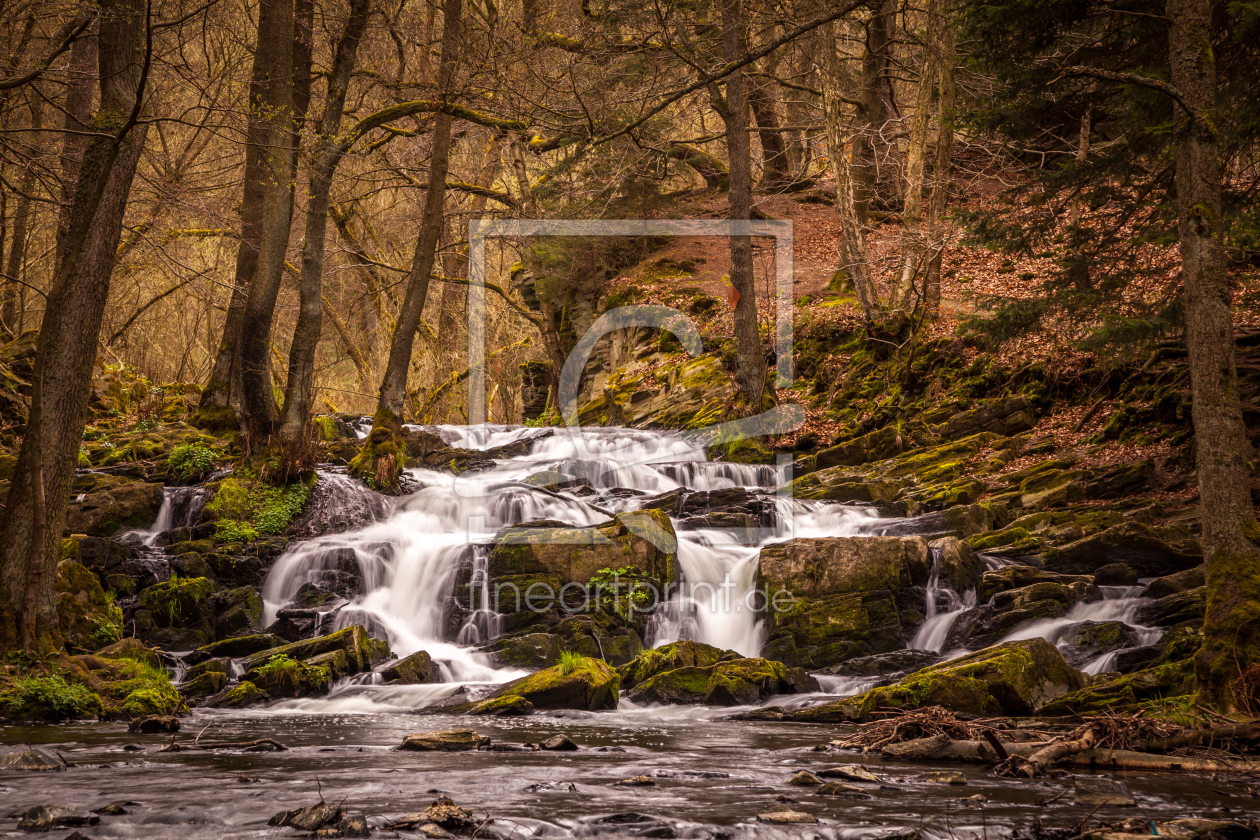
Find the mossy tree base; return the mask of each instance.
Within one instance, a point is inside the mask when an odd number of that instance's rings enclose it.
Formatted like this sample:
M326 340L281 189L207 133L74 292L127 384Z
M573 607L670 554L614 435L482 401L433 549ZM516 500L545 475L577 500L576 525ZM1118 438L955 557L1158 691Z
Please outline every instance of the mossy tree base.
M350 474L363 480L374 489L388 493L397 491L406 456L406 443L397 424L376 423L356 456L349 463Z

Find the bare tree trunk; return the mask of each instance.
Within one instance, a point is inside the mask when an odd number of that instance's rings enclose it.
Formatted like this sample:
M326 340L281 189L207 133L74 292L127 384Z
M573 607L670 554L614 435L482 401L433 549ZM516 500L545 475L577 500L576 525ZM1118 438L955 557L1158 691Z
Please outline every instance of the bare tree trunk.
M887 120L884 95L889 83L889 49L892 39L896 0L880 0L866 26L867 45L862 64L861 103L858 107L858 129L852 137L854 207L859 224L866 225L874 192L878 167L876 159L877 147L883 145L878 138Z
M284 406L279 432L282 444L291 445L300 440L308 424L314 400L314 372L316 351L322 327L323 298L322 275L332 179L346 148L337 140L352 72L356 63L358 49L370 12L371 0L353 0L345 27L336 47L332 69L329 76L326 104L319 131L319 139L310 175L310 194L306 214L306 231L303 251L299 314L290 351Z
M951 183L953 134L950 122L955 101L954 67L956 62L952 18L947 18L941 22L939 59L937 63L939 96L938 111L938 128L935 152L933 188L929 202L928 221L930 255L925 282L927 305L932 312L939 312L941 303L940 286L941 266L948 232L944 220Z
M84 151L68 225L59 243L57 264L36 349L30 414L0 524L0 650L22 649L47 654L61 645L53 593L54 577L76 463L87 414L91 375L127 200L148 127L134 120L145 77L145 5L138 0L102 2L99 42L101 106L94 123L101 131L90 140Z
M920 75L910 136L907 149L900 268L891 298L891 306L908 316L917 307L914 298L916 276L922 272L926 246L920 229L928 134L932 94L936 79L934 52L938 40L939 18L934 0L929 0L926 11L928 18L927 42L921 56Z
M766 366L759 336L751 235L731 235L730 240L731 260L730 281L738 296L734 308L734 328L739 365L738 385L753 411L759 411L765 390ZM725 89L725 104L723 112L730 163L729 202L729 220L737 223L750 221L752 207L751 188L750 140L746 122L745 73L741 69L727 77ZM737 61L746 54L745 24L742 0L722 0L723 56L727 62Z
M57 238L59 243L65 236L70 225L71 208L90 131L94 96L97 86L98 58L98 40L96 35L88 35L75 41L71 48L69 63L69 84L66 95L63 123L64 132L60 154L61 204L59 208Z
M276 70L287 73L287 79L275 85L269 146L263 162L266 169L257 267L243 308L239 360L241 379L241 407L250 442L261 443L272 433L276 418L276 402L273 390L271 347L271 330L275 307L284 270L291 229L299 131L309 101L311 0L278 0Z
M1194 661L1203 697L1220 706L1234 706L1228 684L1260 661L1260 535L1249 493L1251 447L1248 443L1239 398L1231 308L1231 289L1225 266L1222 238L1216 68L1210 45L1210 0L1168 0L1171 79L1186 105L1174 104L1175 179L1186 312L1186 338L1189 352L1203 547L1207 566L1207 596L1203 644Z
M29 197L36 187L36 172L34 167L28 167L23 176L21 190L13 216L13 225L5 274L5 282L0 303L0 329L10 337L18 336L20 319L18 311L20 282L27 249L28 230L31 214L31 202ZM37 132L42 128L43 101L37 99L31 103L31 128Z
M874 321L880 310L880 304L867 261L863 226L858 217L854 192L854 179L850 159L846 149L849 132L846 122L840 88L841 82L840 58L837 47L839 25L834 22L828 25L832 37L823 40L826 59L822 82L829 151L836 182L836 209L841 228L840 247L840 268L852 286L867 321Z
M761 190L773 189L791 183L793 174L791 170L784 134L781 128L774 99L770 92L771 81L762 76L746 79L749 105L758 129L758 136L762 152L762 174L757 188Z
M407 291L392 338L389 357L381 385L371 435L350 466L355 473L370 480L383 489L395 487L402 468L404 455L400 440L407 379L416 333L420 325L436 257L436 248L441 232L453 117L442 110L435 117L425 205L410 272L407 279ZM438 85L445 102L454 98L460 51L462 0L443 0L443 30Z

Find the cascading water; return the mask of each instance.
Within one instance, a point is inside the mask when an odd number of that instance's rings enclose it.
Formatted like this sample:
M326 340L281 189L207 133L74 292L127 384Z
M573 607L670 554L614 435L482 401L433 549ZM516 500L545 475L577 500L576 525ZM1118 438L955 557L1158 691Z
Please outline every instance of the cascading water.
M308 584L318 584L350 560L361 570L361 594L336 614L337 627L360 622L387 636L394 652L401 656L425 649L451 682L502 682L522 672L491 667L489 657L474 650L499 634L498 620L485 586L471 586L473 600L462 627L449 628L444 621L459 570L471 568L474 585L486 576L490 541L502 527L546 519L584 527L608 521L611 513L638 508L646 499L683 488L690 492L745 488L749 493L773 498L773 526L742 535L710 528L688 530L684 522L675 520L682 585L651 619L648 642L656 646L686 637L749 656L759 656L764 638L754 597L760 546L797 537L852 535L870 530L878 520L872 511L770 496L785 478L780 467L708 462L703 447L680 433L595 428L572 431L500 426L464 427L440 426L433 429L449 445L484 451L526 442L513 457L497 459L494 468L458 476L423 470L408 471L421 489L392 503L381 519L358 529L301 542L276 561L263 587L266 623ZM370 690L378 702L407 703L398 687L359 685L337 689L327 700L342 709L344 696ZM541 473L558 473L578 480L551 485L559 490L531 486L526 480ZM427 702L432 688L409 687L413 702ZM317 701L293 701L304 709Z
M932 569L927 588L925 600L925 617L910 644L909 648L942 652L950 631L961 614L976 605L976 592L974 587L961 596L954 590L940 585L939 552L934 551ZM942 611L939 605L941 601L945 601L945 607Z

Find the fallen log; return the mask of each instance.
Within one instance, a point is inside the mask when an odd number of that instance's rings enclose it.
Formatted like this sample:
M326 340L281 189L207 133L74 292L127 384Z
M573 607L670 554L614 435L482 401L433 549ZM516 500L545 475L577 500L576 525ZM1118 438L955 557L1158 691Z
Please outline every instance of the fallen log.
M997 775L1033 778L1044 775L1049 766L1059 760L1071 757L1090 750L1096 745L1097 733L1093 727L1086 727L1078 739L1055 741L1028 756L1012 755L994 768Z
M1206 745L1227 741L1260 741L1260 721L1251 721L1246 723L1233 724L1209 729L1201 729L1163 739L1147 740L1142 745L1144 750L1152 752L1169 752L1176 749Z
M1178 757L1112 749L1090 749L1061 759L1070 765L1112 769L1141 770L1168 772L1225 773L1236 775L1260 775L1260 761L1232 761ZM880 753L888 758L911 761L920 760L961 761L975 763L997 764L1000 760L992 746L984 741L958 740L946 742L935 736L885 746ZM1017 743L1001 741L1001 746L1009 756L1030 757L1047 745L1035 743Z
M205 750L209 751L218 750L266 751L286 751L288 748L274 739L263 738L251 741L239 742L195 743L191 745L178 744L174 741L158 750L158 752L174 752L192 750Z

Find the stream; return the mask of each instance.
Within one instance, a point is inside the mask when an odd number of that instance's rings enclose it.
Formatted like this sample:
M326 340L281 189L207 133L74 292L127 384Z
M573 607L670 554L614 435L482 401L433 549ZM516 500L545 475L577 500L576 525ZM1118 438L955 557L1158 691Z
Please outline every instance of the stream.
M414 714L465 685L475 691L519 677L526 671L497 667L479 648L497 632L496 615L487 602L472 605L468 621L452 635L443 614L459 568L484 568L493 536L507 525L544 520L586 527L666 492L744 488L770 501L774 523L741 540L727 530L678 526L677 557L687 584L651 618L648 646L689 638L749 656L759 655L765 636L756 613L738 606L755 585L758 551L766 544L801 537L878 535L892 522L865 508L791 499L774 493L785 479L779 468L709 462L702 446L679 433L597 428L574 432L489 426L434 428L452 446L482 450L520 443L521 454L499 460L492 469L457 476L424 470L408 470L415 491L387 501L335 471L320 473L341 508L361 508L369 522L353 530L296 543L274 563L263 586L266 626L306 584L322 580L350 551L362 575L361 593L327 616L326 632L358 622L387 639L398 657L424 649L441 668L442 684L390 686L374 674L344 679L326 697L286 700L243 710L197 709L183 721L181 741L205 732L215 742L273 738L291 748L284 752L156 752L169 736L132 736L121 723L0 727L4 745L53 745L73 767L62 773L0 772L0 835L16 837L14 814L36 804L62 803L86 809L129 800L128 813L80 830L85 837L227 838L292 835L292 830L266 827L272 814L325 799L340 802L378 827L389 817L422 810L442 792L494 823L501 836L790 837L903 837L920 828L924 838L999 837L1032 829L1034 817L1049 828L1076 825L1094 809L1072 804L1071 778L1018 781L996 778L983 766L907 764L819 747L851 730L846 726L727 720L750 707L638 707L625 698L614 712L553 711L522 718L474 718ZM1122 775L1138 804L1102 812L1116 818L1241 817L1248 806L1244 787L1196 778L1132 773ZM498 751L419 753L394 750L407 733L471 725L498 743L536 743L561 732L582 747L578 752ZM1057 643L1068 628L1083 621L1133 620L1137 588L1104 588L1104 600L1079 604L1063 617L1019 625L1005 640L1040 636ZM977 597L943 588L934 567L913 647L942 652L952 625ZM858 799L830 797L786 783L799 770L863 762L882 779ZM148 547L206 501L190 487L189 499L168 494L155 526L131 536ZM824 693L773 698L764 705L799 706L865 691L878 681L818 675ZM757 821L757 816L785 803L819 818L818 825L780 826ZM582 479L564 490L529 486L530 477L550 472ZM924 775L941 768L963 773L966 785L931 783ZM615 781L641 775L653 777L653 787L616 787ZM1080 666L1090 674L1107 670L1113 651ZM1133 628L1142 645L1158 640L1160 629ZM1068 793L1044 809L1033 804Z

